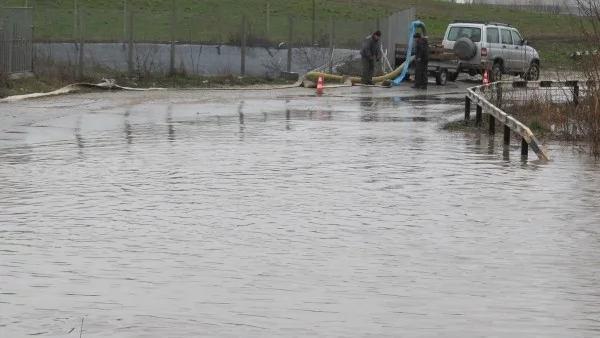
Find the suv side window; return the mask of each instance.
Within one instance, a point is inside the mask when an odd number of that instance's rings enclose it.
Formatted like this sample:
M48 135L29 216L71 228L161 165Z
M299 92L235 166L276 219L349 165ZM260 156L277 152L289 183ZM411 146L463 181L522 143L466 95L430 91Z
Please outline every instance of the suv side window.
M512 40L511 31L507 29L501 29L502 44L506 44L511 45L513 44Z
M487 39L487 43L499 44L500 43L500 39L499 32L497 28L493 28L487 27L489 28L486 28Z
M521 45L522 43L522 39L518 31L515 30L511 30L512 40L513 38L513 43L516 45Z

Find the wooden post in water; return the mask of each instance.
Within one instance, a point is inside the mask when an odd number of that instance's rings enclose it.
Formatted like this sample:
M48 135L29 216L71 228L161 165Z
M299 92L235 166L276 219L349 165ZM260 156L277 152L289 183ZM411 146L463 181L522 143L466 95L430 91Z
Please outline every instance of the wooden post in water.
M471 101L469 97L467 96L465 96L465 120L467 123L470 119L471 105Z
M495 134L495 117L491 114L489 114L489 134Z
M477 104L476 111L476 125L479 126L481 125L482 121L482 106L478 105Z
M504 125L504 143L505 145L509 145L510 143L510 138L511 132L510 127L509 127L506 125Z
M529 146L525 138L522 138L521 153L522 157L526 157L528 156L528 152Z

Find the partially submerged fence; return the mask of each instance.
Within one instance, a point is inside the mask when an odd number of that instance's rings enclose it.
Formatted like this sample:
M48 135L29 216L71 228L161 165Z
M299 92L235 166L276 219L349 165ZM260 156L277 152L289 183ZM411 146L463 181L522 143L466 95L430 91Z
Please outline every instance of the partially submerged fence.
M187 74L208 75L263 75L285 71L303 72L324 66L324 70L332 70L334 63L355 57L366 36L378 29L383 32L383 48L387 56L393 58L393 47L396 42L407 42L409 23L414 20L415 14L413 7L384 18L355 21L339 19L334 15L329 19L320 18L316 20L282 13L268 8L266 18L253 15L234 14L217 10L206 13L196 13L177 7L177 2L173 1L172 12L143 12L130 7L125 10L95 10L83 8L68 10L35 9L36 26L45 28L36 30L35 41L43 53L77 63L81 74L88 68L106 67L132 73L141 71L167 73L183 72Z
M0 72L7 74L30 72L33 70L33 12L32 8L0 8Z

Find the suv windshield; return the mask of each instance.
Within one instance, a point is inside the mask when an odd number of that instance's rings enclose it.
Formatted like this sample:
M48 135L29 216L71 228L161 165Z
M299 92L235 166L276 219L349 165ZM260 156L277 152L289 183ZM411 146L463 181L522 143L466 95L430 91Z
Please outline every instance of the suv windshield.
M448 35L447 40L451 41L455 41L459 38L464 37L470 38L474 42L481 42L481 29L476 27L465 27L455 26L450 28Z

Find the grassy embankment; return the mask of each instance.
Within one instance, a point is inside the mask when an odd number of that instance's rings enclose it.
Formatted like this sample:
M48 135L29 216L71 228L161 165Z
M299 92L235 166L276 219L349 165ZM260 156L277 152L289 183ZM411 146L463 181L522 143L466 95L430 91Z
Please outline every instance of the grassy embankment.
M511 9L494 8L480 5L455 4L433 0L317 0L316 41L321 44L327 43L330 19L336 19L336 41L339 46L351 47L359 45L363 36L375 27L377 18L382 18L398 10L415 6L418 19L426 23L431 42L441 41L447 25L455 19L490 20L509 22L518 27L526 39L540 52L543 68L552 69L556 66L569 67L568 56L578 45L572 19L564 16L524 12ZM176 37L178 42L237 43L239 40L242 14L246 16L249 27L249 44L274 45L287 40L289 17L294 16L294 43L308 43L311 39L312 1L266 0L178 0ZM35 41L74 41L76 36L74 0L27 0L34 9ZM85 37L87 41L124 41L126 36L123 7L124 0L77 0L80 7L86 9L85 24ZM171 1L159 0L128 0L128 6L136 11L134 18L134 35L136 41L170 42L171 28ZM3 0L8 5L23 5L24 0ZM267 33L267 2L270 9L269 29Z

